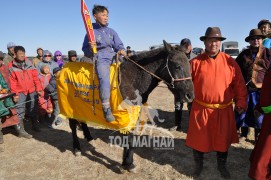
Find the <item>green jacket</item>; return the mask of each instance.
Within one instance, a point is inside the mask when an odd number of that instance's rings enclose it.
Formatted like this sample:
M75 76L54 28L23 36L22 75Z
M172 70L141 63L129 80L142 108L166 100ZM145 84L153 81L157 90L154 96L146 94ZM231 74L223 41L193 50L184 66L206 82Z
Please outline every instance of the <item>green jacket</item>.
M11 98L6 98L3 102L1 99L0 104L0 117L2 117L10 114L10 113L9 109L6 108L10 107L15 105L14 104ZM8 85L5 81L1 73L0 74L0 84L3 90L4 89L8 89L7 90L10 94L10 91L8 87Z

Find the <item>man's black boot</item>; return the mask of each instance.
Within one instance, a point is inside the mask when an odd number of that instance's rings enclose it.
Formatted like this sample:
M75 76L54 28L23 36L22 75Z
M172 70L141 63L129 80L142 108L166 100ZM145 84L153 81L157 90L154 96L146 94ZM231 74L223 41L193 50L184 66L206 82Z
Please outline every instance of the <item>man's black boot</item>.
M226 164L228 152L217 152L217 168L220 173L222 178L226 179L230 179L231 177L231 176L226 166Z
M193 149L193 155L195 163L195 169L194 167L193 177L198 178L200 175L203 169L203 157L204 153Z

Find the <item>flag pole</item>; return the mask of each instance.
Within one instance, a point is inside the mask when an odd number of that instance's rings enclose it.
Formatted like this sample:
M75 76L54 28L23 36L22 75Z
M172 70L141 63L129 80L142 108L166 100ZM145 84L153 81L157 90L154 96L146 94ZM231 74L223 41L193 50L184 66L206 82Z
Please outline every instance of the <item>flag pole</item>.
M87 33L88 39L91 43L94 42L96 42L95 37L95 36L93 28L89 11L87 5L86 5L84 0L81 0L81 12L83 20L85 27ZM96 60L93 56L93 62L92 85L92 109L94 113L94 115L96 115L95 106L94 92L95 89L94 84L95 70ZM92 47L92 50L90 46L90 49L93 53L94 56L95 53L96 55L97 51L96 45Z

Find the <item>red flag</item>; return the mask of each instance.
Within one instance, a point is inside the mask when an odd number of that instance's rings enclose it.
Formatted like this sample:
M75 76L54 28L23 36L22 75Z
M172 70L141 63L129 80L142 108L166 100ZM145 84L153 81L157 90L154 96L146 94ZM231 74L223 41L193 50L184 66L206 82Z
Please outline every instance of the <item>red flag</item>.
M88 38L90 41L91 42L96 42L95 39L94 31L93 28L90 15L89 11L86 5L84 0L81 0L81 12L85 26L87 33ZM95 55L97 52L96 45L92 50Z

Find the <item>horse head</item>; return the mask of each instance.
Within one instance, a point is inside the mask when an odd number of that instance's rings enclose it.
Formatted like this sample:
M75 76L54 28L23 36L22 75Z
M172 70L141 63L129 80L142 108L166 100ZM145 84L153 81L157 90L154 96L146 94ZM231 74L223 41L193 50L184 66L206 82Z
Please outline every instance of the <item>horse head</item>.
M178 47L172 46L165 41L163 41L165 49L166 50L168 55L167 56L165 61L165 65L160 72L162 77L168 82L168 87L178 99L182 102L191 102L194 97L194 90L193 83L191 78L189 61L185 53L185 49L183 47L177 46Z

